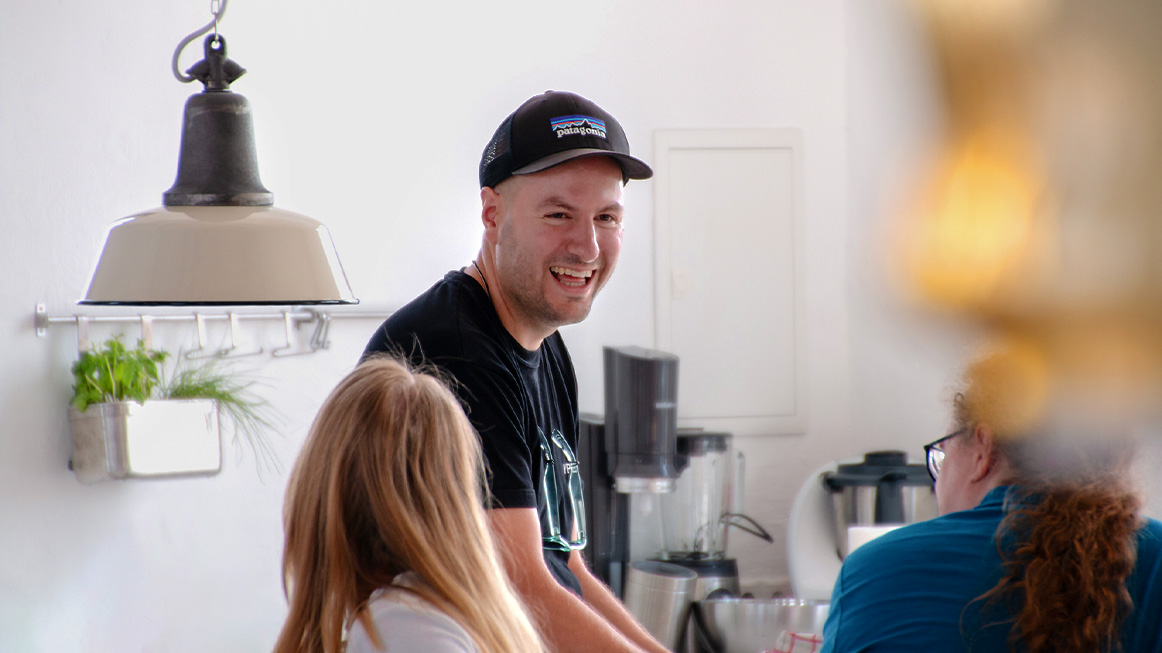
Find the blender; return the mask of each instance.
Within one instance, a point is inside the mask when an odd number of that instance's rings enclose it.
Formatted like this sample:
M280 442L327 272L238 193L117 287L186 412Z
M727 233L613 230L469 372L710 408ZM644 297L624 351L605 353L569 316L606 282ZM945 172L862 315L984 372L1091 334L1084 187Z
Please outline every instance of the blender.
M691 601L700 601L719 589L715 596L727 593L736 596L741 592L736 559L726 557L729 527L734 526L769 542L773 541L771 535L753 519L741 513L742 505L741 489L744 475L744 460L741 452L733 452L730 434L680 429L677 436L677 465L680 471L673 492L661 496L660 518L662 523L663 546L659 559L695 571L697 577L690 597ZM685 650L693 651L693 637L688 629Z

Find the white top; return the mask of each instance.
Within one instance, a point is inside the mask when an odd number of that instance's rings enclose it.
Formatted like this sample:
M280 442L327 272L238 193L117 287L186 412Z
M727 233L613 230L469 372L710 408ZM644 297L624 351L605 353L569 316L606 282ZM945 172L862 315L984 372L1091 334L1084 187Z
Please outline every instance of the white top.
M385 649L375 648L358 618L351 624L346 653L379 653L386 651L393 653L479 653L467 631L455 620L435 606L416 595L398 588L415 587L425 582L416 574L410 571L399 575L393 580L393 586L376 590L369 599L368 609Z

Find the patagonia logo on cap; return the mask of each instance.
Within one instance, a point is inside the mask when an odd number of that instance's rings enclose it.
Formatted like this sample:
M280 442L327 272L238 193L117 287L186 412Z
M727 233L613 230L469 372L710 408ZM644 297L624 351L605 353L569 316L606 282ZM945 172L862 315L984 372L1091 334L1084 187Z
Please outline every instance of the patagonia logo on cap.
M586 135L597 136L603 139L607 138L605 124L602 120L588 116L580 115L573 115L569 116L563 116L551 119L550 126L558 138L571 135Z

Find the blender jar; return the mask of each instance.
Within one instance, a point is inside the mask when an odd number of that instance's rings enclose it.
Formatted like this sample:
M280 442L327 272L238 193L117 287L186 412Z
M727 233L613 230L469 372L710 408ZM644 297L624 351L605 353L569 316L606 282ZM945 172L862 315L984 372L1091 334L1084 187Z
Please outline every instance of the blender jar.
M685 433L679 430L677 441L678 464L681 471L672 493L661 496L661 510L663 537L663 558L669 560L723 559L726 549L726 526L734 504L734 475L735 462L732 456L728 434L703 432Z

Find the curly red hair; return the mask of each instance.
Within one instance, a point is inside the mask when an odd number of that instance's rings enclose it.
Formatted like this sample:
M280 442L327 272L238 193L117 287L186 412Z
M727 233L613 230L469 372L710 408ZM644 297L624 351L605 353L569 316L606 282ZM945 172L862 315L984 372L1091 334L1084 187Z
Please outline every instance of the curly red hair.
M1119 651L1120 627L1133 608L1125 583L1136 562L1136 532L1140 526L1138 497L1117 481L1101 480L1075 483L1026 483L1008 499L1013 507L999 526L997 541L1006 574L994 587L979 598L987 601L1018 597L1020 610L1015 617L1009 644L1020 644L1031 653L1058 651Z

